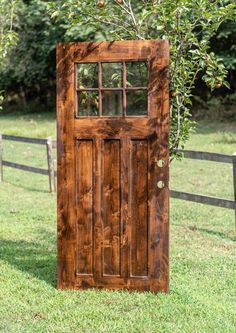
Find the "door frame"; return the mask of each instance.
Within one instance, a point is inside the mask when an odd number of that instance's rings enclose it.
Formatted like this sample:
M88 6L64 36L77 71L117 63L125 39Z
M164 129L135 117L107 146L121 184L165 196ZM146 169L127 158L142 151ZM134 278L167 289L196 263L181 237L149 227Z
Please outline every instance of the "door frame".
M144 41L137 40L133 41L98 42L76 43L58 43L57 48L57 145L58 162L57 175L58 187L57 202L58 230L58 289L83 289L91 286L85 282L79 287L76 283L75 265L76 247L75 231L76 207L75 195L72 189L75 178L74 170L75 156L74 148L75 144L74 130L79 136L79 128L76 124L77 119L76 114L75 64L79 62L91 62L102 61L106 62L124 61L134 61L141 59L155 62L157 77L152 79L153 86L149 87L149 92L154 93L157 98L152 107L159 110L159 116L156 131L159 150L157 156L153 157L153 172L158 169L158 176L155 180L164 182L165 187L159 189L155 199L156 207L155 217L158 221L158 233L153 229L152 246L160 250L162 254L153 253L153 260L160 260L156 269L160 272L154 272L147 282L144 278L142 285L130 279L125 289L134 290L148 290L156 292L161 290L167 292L169 287L169 188L168 184L169 178L169 152L168 148L169 134L169 96L168 77L169 55L169 46L167 40L160 40ZM118 282L109 287L109 283L103 287L110 288L121 288ZM164 167L158 168L157 163L160 159L164 161ZM110 117L101 117L105 120L109 121ZM156 279L155 274L161 276ZM131 122L127 116L126 121Z

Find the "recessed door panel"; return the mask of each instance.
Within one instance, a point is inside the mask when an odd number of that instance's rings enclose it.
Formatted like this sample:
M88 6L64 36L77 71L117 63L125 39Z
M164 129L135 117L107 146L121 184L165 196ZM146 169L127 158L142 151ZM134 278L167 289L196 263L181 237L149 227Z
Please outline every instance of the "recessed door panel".
M131 140L131 182L130 186L131 206L131 276L148 276L148 220L149 216L148 207L148 140Z
M103 147L103 173L102 196L103 228L103 275L120 275L120 229L121 227L120 222L121 214L120 207L121 203L120 196L121 191L120 174L120 140L104 140Z
M93 274L93 140L78 140L76 143L76 194L77 216L76 230L77 238L76 248L77 254L77 265L76 270L77 274Z

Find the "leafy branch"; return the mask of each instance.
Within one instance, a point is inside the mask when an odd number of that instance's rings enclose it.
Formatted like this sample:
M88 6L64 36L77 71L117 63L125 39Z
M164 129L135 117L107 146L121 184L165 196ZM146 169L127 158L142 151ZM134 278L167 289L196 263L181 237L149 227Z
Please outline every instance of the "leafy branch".
M68 31L75 26L88 26L95 32L92 38L97 39L102 34L104 39L168 39L170 44L170 90L171 118L170 147L173 157L175 148L182 147L189 138L189 134L194 125L190 118L191 100L196 79L201 75L203 79L212 90L223 85L227 86L226 78L227 72L223 63L210 51L210 42L222 23L236 18L236 5L234 0L200 0L196 1L186 0L97 0L100 4L97 8L95 0L84 1L70 0L61 0L50 4L52 13L56 13L57 19L68 18Z

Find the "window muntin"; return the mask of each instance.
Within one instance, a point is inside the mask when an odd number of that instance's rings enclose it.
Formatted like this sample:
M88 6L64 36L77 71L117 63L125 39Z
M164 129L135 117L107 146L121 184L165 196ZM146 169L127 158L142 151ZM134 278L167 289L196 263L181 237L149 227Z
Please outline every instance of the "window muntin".
M107 117L136 116L146 116L148 113L148 65L146 61L126 61L121 62L105 62L83 63L77 64L77 100L78 106L77 113L77 117L94 117L103 116Z

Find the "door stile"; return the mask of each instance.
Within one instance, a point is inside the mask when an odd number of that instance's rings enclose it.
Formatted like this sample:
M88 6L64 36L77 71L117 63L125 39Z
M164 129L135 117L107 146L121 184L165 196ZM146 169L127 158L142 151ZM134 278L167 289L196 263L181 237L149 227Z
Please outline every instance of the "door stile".
M158 77L160 77L160 85L158 91L158 100L163 102L160 102L161 108L161 115L158 120L158 132L160 139L159 153L161 158L164 162L164 165L161 169L161 177L164 183L164 187L160 191L157 197L158 203L158 207L162 206L162 247L161 251L162 255L161 265L161 269L160 288L167 292L169 289L169 88L168 75L169 53L161 62L161 67L159 70Z
M169 290L169 88L168 75L169 55L167 51L165 57L153 64L152 75L156 77L154 81L154 77L149 80L156 83L152 87L153 98L151 98L151 107L156 113L157 120L156 125L156 132L157 138L152 143L154 146L151 152L155 152L152 157L152 160L154 164L154 180L153 185L154 193L155 217L154 219L156 226L153 232L153 241L151 243L155 249L153 261L157 265L153 265L153 277L158 280L158 286L153 285L152 288L155 290L160 289L166 292ZM160 167L158 161L163 161L164 165ZM154 97L157 102L154 102ZM158 182L164 182L162 184Z
M64 45L59 44L57 48L57 85L58 89L57 102L57 107L58 111L57 116L58 121L57 132L58 142L57 146L58 162L58 189L57 193L58 203L58 282L58 288L73 288L75 280L75 256L76 237L75 222L76 218L74 182L75 182L74 173L74 141L73 137L74 121L74 73L73 52L74 48L72 44Z
M157 167L157 159L158 151L156 141L156 132L149 141L149 172L149 181L148 185L149 189L149 255L148 260L149 274L151 289L159 287L159 283L161 274L160 270L160 266L162 259L161 247L162 237L162 214L159 213L160 208L156 206L159 204L156 197L158 193L157 183L160 176Z

